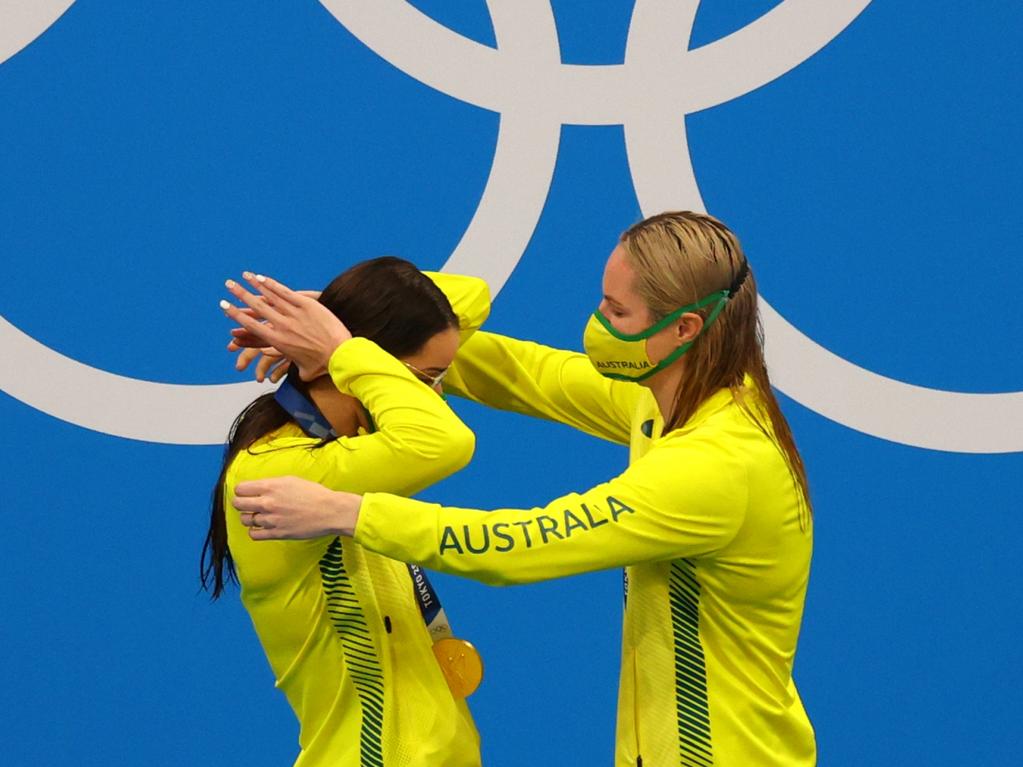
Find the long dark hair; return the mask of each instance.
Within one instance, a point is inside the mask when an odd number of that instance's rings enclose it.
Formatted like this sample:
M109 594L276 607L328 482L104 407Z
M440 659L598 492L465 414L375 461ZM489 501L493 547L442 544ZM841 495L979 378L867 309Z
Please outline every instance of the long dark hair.
M458 328L458 319L444 293L410 262L394 257L382 257L359 263L339 275L321 293L319 301L330 309L347 327L354 336L367 337L393 356L400 357L415 354L436 334L450 328ZM226 472L235 456L261 438L291 421L291 417L276 401L271 392L260 396L246 407L235 420L228 434L221 470L212 492L210 522L200 559L200 585L215 600L222 594L226 581L238 583L234 564L227 542L224 489ZM287 377L303 394L308 394L307 386L294 372Z

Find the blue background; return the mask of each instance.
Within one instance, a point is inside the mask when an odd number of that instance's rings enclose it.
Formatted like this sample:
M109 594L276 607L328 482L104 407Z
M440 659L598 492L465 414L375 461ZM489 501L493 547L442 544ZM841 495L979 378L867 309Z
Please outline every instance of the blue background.
M441 267L471 220L491 166L499 116L440 94L379 59L316 3L99 3L80 0L42 37L0 66L0 248L5 264L0 303L6 319L60 353L122 375L176 383L241 381L221 348L228 326L215 308L224 278L249 268L278 274L294 285L319 286L356 260L391 252L431 269ZM933 388L977 392L1023 390L1020 305L1021 91L1020 4L1007 2L971 6L931 1L873 4L825 49L776 81L738 99L687 117L691 155L707 208L735 228L756 265L763 294L798 328L843 358L888 376ZM282 765L294 759L297 729L234 594L212 606L197 590L198 558L221 449L136 442L80 429L0 394L3 446L0 553L0 643L7 668L0 694L0 751L4 765ZM783 399L809 469L816 508L816 552L795 676L817 732L821 765L1006 764L1020 754L1019 567L1022 455L961 455L906 447L852 431ZM611 763L621 613L621 573L501 590L437 575L436 581L459 632L481 647L488 678L472 701L488 765ZM601 266L621 230L640 217L619 127L565 126L549 199L525 255L495 303L490 329L578 349L584 320L598 299ZM626 453L563 428L453 403L479 436L474 464L425 496L473 507L530 505L601 480L624 467ZM563 62L585 64L622 62L631 3L554 2ZM777 3L708 0L701 5L690 47L709 43L752 21ZM419 1L414 5L466 36L495 45L486 4Z

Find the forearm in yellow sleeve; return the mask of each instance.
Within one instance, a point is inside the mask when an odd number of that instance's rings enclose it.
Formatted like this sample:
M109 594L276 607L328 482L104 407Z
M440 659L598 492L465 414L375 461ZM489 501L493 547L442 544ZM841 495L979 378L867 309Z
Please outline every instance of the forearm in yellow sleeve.
M485 281L476 277L435 272L424 272L440 289L446 296L459 321L461 343L465 343L482 325L489 315L491 306L489 287Z
M585 355L481 331L461 347L451 371L445 380L445 391L500 409L563 423L595 436L622 444L629 443L631 417L642 397L651 395L637 384L607 379L599 374Z
M734 537L744 518L747 499L745 469L726 455L711 450L709 455L681 447L655 450L617 478L582 493L569 494L538 508L485 511L441 506L383 494L364 495L355 532L355 541L387 556L497 585L538 581L607 568L707 554L720 549Z
M460 321L462 346L445 381L445 391L497 408L565 423L598 437L625 444L629 438L629 420L643 389L631 384L609 380L599 375L584 355L552 349L538 344L485 333L475 333L490 313L490 295L486 283L479 278L442 273L424 272L446 295Z
M338 440L337 448L346 465L338 479L342 486L349 484L353 473L364 471L375 474L382 487L392 486L401 488L400 492L415 492L443 478L465 466L471 458L475 444L475 437L437 393L414 377L402 363L367 338L353 338L340 345L330 358L329 373L339 391L356 397L370 414L376 427L373 434Z

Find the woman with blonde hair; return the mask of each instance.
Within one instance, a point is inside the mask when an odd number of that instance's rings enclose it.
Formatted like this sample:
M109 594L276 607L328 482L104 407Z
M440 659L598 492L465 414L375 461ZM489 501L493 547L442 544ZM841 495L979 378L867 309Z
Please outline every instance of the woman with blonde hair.
M630 447L630 465L622 474L592 488L531 509L479 510L439 506L380 493L342 494L293 478L272 478L239 484L234 501L244 525L256 514L261 525L248 531L253 540L297 538L326 533L349 536L372 551L494 584L523 583L624 566L627 582L616 742L616 765L675 765L813 765L816 760L815 737L791 676L812 552L812 518L803 463L771 388L764 360L754 276L735 235L718 220L703 214L676 212L650 217L626 231L606 262L602 300L583 333L586 354L551 349L534 343L479 332L460 350L444 389L492 406L557 421ZM266 337L292 359L322 360L334 350L329 319L298 311L304 323L321 327L316 338ZM276 301L294 295L269 279L262 287ZM265 334L265 330L233 308L228 311L251 333ZM240 289L235 294L257 308L259 302Z

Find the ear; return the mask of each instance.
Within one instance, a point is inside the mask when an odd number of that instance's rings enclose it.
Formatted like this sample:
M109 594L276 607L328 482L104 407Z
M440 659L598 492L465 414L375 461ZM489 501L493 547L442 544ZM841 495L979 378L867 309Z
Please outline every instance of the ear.
M677 341L681 344L691 341L697 337L703 329L704 321L700 315L695 313L685 313L679 319L675 328Z

